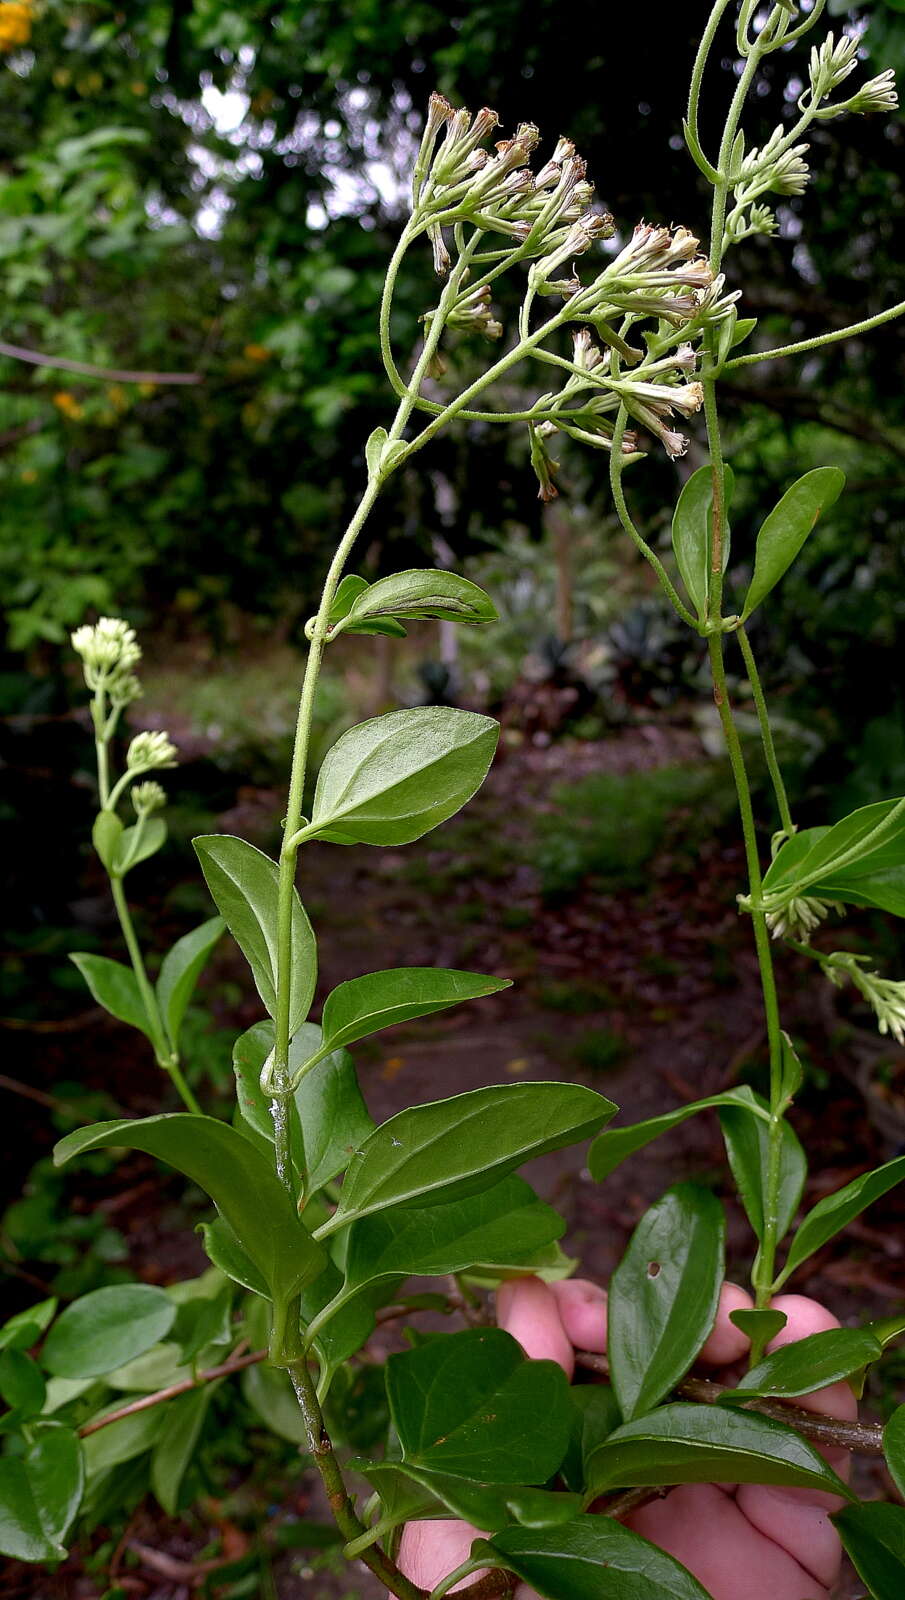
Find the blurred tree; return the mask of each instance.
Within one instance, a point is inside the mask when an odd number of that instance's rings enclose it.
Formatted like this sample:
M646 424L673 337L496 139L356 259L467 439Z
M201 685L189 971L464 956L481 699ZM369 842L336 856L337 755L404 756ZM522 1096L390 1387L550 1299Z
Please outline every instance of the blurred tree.
M400 0L281 0L94 0L0 5L0 220L6 344L106 368L200 375L199 384L101 380L0 355L0 568L13 648L57 637L89 607L115 604L208 619L226 599L263 614L305 615L322 553L360 484L362 438L386 416L388 395L374 344L375 309L425 98L435 84L458 102L495 105L507 127L529 118L550 138L567 131L587 157L602 200L626 226L642 215L704 228L701 188L680 141L680 94L698 38L687 8L659 7L654 20L629 7L596 7L574 15L553 0ZM894 324L844 354L747 369L737 385L739 404L757 399L735 441L754 476L737 516L738 550L777 486L846 438L858 491L814 542L804 582L830 598L839 626L898 650L905 508L905 405L901 375L903 335ZM905 220L901 187L903 121L878 117L818 127L812 138L816 183L782 210L783 237L742 247L733 265L764 342L784 342L905 298ZM473 428L469 439L449 435L378 509L368 561L389 536L423 554L438 533L460 553L510 525L536 527L539 514L523 442ZM831 3L840 24L860 29L878 67L905 53L905 0L850 6ZM761 88L764 132L793 111L800 60L772 57ZM430 291L430 261L416 254L399 294L399 348L413 344ZM607 500L600 463L562 453L565 490L602 509ZM640 504L656 529L675 468L659 458L634 479ZM802 662L831 675L838 665L819 629L798 638ZM713 108L731 91L729 72L716 69L706 89ZM778 653L788 645L781 617L775 627Z

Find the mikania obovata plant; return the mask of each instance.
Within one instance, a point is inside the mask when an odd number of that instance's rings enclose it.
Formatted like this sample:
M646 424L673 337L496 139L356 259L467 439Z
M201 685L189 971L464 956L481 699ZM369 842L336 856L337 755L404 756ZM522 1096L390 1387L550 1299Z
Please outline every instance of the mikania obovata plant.
M219 1215L203 1229L212 1272L169 1291L137 1285L95 1291L56 1316L53 1301L19 1315L0 1334L7 1453L0 1461L0 1548L27 1561L58 1560L79 1510L90 1524L116 1503L116 1471L131 1459L166 1510L175 1511L216 1381L241 1370L270 1374L249 1400L273 1420L265 1395L289 1381L348 1556L362 1560L400 1600L424 1600L394 1559L405 1521L460 1516L487 1530L488 1540L431 1591L433 1600L487 1566L466 1592L490 1600L524 1579L550 1600L572 1597L579 1558L585 1596L706 1595L678 1563L621 1525L627 1509L661 1486L716 1480L825 1488L851 1498L814 1443L880 1452L879 1429L810 1415L793 1403L821 1385L859 1375L905 1327L905 1318L819 1335L763 1356L785 1318L770 1303L798 1266L905 1175L905 1157L864 1175L807 1212L778 1264L804 1189L805 1157L788 1119L802 1071L780 1021L770 935L814 957L833 983L852 981L898 1041L905 1035L905 986L876 976L854 954L813 951L806 938L832 907L853 904L905 915L905 798L869 806L829 828L795 828L746 625L843 487L832 465L805 473L761 523L749 589L737 611L724 605L732 473L724 457L717 400L720 378L748 363L804 352L880 325L905 307L780 349L734 354L753 331L722 271L731 244L778 226L767 197L800 194L808 181L803 135L813 121L896 107L890 73L849 92L858 41L830 36L814 47L797 119L755 146L740 125L761 62L811 32L825 7L743 2L736 24L741 65L718 153L703 151L697 124L704 71L731 0L712 7L695 62L685 125L687 148L713 190L709 257L689 229L641 224L621 243L611 218L594 209L583 163L565 138L532 174L538 131L528 123L488 153L495 113L456 111L435 94L413 174L412 208L387 274L379 341L398 410L366 443L367 486L327 574L309 641L279 862L237 838L207 835L195 844L219 916L178 942L152 987L129 915L122 879L165 842L156 772L176 759L166 734L137 733L115 781L110 762L121 711L136 698L138 647L127 624L108 618L74 635L92 697L101 805L93 840L109 877L131 965L77 957L97 1001L144 1032L187 1107L177 1114L105 1123L68 1135L56 1149L59 1163L103 1147L139 1149L170 1163L209 1194ZM618 518L682 618L705 642L740 807L750 883L739 901L753 923L771 1052L769 1098L738 1088L633 1127L603 1130L616 1108L589 1088L561 1083L509 1083L410 1108L375 1128L363 1102L347 1047L381 1029L505 987L503 980L427 967L350 977L326 999L319 1026L308 1020L317 977L317 943L295 883L306 843L406 845L453 815L478 789L492 761L498 730L488 717L443 707L396 711L349 730L326 755L306 814L311 723L324 652L347 632L399 636L420 617L490 624L494 605L477 586L451 572L407 571L370 583L344 571L373 504L394 473L456 419L525 426L542 499L554 497L557 435L605 451ZM515 1276L564 1277L563 1222L514 1172L531 1157L594 1136L588 1166L599 1182L632 1152L707 1106L718 1110L733 1176L756 1238L752 1308L734 1313L752 1348L742 1392L722 1389L691 1372L712 1325L725 1267L721 1208L709 1193L679 1184L643 1217L612 1285L609 1354L582 1362L611 1383L572 1390L555 1362L527 1360L511 1335L486 1325L481 1290ZM195 984L225 922L247 958L267 1017L236 1041L237 1106L232 1125L201 1114L181 1072L178 1030ZM383 1455L355 1463L374 1493L354 1496L337 1448L350 1372L378 1320L440 1307L479 1325L417 1341L385 1367L391 1424ZM673 518L673 551L682 591L634 523L623 484L642 430L679 458L687 442L673 421L703 411L711 461L685 482ZM762 871L745 760L728 692L724 651L736 640L755 701L780 824ZM849 1504L839 1521L845 1543L877 1600L902 1592L905 1511ZM442 286L408 381L391 349L392 294L408 250L428 245ZM523 273L525 287L512 340L461 392L441 400L446 337L461 331L503 341L491 296L503 273ZM485 393L517 367L521 383L539 366L552 384L519 412L483 409ZM905 1478L905 1412L886 1428L887 1465L900 1486ZM455 1276L450 1299L409 1289L411 1278ZM136 821L121 820L128 793Z

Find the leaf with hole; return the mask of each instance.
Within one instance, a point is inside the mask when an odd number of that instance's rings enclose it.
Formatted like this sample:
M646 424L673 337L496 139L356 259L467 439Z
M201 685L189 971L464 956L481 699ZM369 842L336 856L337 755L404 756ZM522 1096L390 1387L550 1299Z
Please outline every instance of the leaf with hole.
M480 1328L438 1338L404 1354L390 1356L386 1369L387 1393L404 1460L413 1466L493 1483L541 1485L556 1471L565 1454L571 1425L568 1383L563 1370L552 1361L528 1361L518 1343L500 1328ZM537 1428L537 1418L544 1418L543 1428Z
M821 514L832 506L838 498L845 483L845 474L837 467L821 467L806 473L789 488L762 524L756 542L754 571L742 611L742 620L746 619L782 578L798 554Z
M184 1016L202 971L225 928L224 919L218 916L209 919L178 940L164 957L156 985L156 991L162 1017L171 1045L176 1050Z
M192 840L213 900L250 965L258 993L269 1015L275 1016L277 974L279 865L241 838L226 835L208 835ZM315 989L317 976L317 946L310 922L295 889L292 893L292 946L289 1031L291 1036L308 1016Z
M535 1156L576 1143L596 1132L616 1110L611 1102L584 1086L561 1083L529 1083L486 1087L440 1101L406 1109L375 1130L355 1154L347 1170L337 1209L326 1232L389 1206L425 1206L481 1192Z
M412 842L453 815L474 795L489 771L500 728L490 717L437 705L392 712L349 729L328 752L318 777L311 822L305 835L343 844L360 843L396 845Z
M58 1166L88 1150L107 1147L140 1149L174 1166L208 1194L278 1302L285 1302L324 1268L326 1256L299 1220L292 1200L257 1147L231 1127L208 1117L185 1113L105 1123L73 1132L55 1146L54 1160Z
M473 1555L483 1557L486 1551L489 1566L502 1564L548 1600L711 1600L706 1591L678 1561L614 1519L585 1513L559 1527L545 1529L507 1528L489 1541L479 1540L473 1547Z
M588 1468L589 1482L597 1494L621 1487L722 1481L817 1488L850 1499L852 1493L830 1468L815 1447L790 1428L770 1418L740 1409L677 1402L660 1408L615 1430L592 1456Z
M725 1227L721 1205L709 1191L687 1183L674 1186L644 1214L610 1283L608 1306L608 1351L612 1387L626 1422L650 1409L686 1374L714 1325L724 1271Z

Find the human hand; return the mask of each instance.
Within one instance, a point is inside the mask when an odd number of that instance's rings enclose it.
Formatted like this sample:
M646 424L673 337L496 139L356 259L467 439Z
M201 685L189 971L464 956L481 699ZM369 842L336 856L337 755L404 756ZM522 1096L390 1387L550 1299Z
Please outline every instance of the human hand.
M694 1484L676 1487L663 1497L644 1505L627 1518L627 1525L675 1557L692 1572L716 1600L813 1600L827 1600L841 1561L841 1543L828 1517L842 1502L822 1491L777 1486ZM516 1338L530 1358L555 1360L572 1378L575 1348L605 1354L607 1333L606 1292L587 1280L569 1280L549 1286L534 1277L504 1283L497 1298L498 1324ZM428 1590L468 1557L472 1541L480 1531L460 1521L411 1522L404 1530L397 1562L406 1575ZM724 1284L714 1327L700 1354L700 1362L715 1369L727 1368L747 1354L750 1341L730 1320L731 1311L752 1308L751 1296L736 1284ZM840 1325L835 1317L816 1301L797 1295L779 1295L771 1304L787 1316L786 1325L767 1348L773 1349ZM858 1401L844 1380L800 1398L799 1406L839 1420L854 1420ZM828 1448L821 1451L840 1477L848 1477L849 1459L846 1450ZM540 1600L524 1585L517 1590L515 1600ZM475 1581L476 1573L451 1591Z

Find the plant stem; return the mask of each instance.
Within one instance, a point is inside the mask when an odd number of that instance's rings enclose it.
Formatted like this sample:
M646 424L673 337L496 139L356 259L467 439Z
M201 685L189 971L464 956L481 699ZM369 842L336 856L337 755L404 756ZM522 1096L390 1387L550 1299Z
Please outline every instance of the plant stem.
M806 353L815 349L868 332L905 314L905 300L873 316L843 328L768 350L751 353L732 358L724 363L721 370L725 373L735 369L765 361Z
M765 698L755 658L744 626L736 631L757 712L765 756L773 785L783 831L790 838L795 830L789 807L785 786L777 756Z
M332 1444L327 1433L311 1375L305 1362L295 1362L288 1369L305 1425L308 1445L323 1482L332 1514L346 1542L358 1539L367 1531L361 1522L348 1495ZM409 1580L379 1546L370 1546L361 1550L360 1559L400 1600L424 1600L425 1592Z
M109 877L115 907L151 1032L153 1046L158 1064L168 1073L184 1104L190 1112L200 1114L201 1108L182 1074L177 1057L168 1044L156 996L148 977L126 898L121 877L112 873Z
M682 602L661 561L644 539L631 517L622 484L623 466L622 445L627 419L627 408L622 404L617 415L610 453L610 481L615 507L621 524L643 556L651 565L675 610L688 625L698 631L699 627L697 620Z

